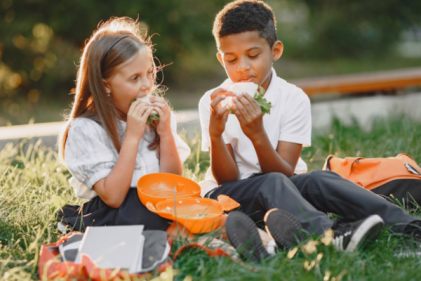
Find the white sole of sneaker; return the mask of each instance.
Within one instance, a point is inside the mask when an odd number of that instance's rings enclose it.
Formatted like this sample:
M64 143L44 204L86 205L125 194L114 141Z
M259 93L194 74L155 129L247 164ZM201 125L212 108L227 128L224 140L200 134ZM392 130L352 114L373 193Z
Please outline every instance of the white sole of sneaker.
M305 240L305 235L300 231L303 229L301 224L295 216L288 212L283 210L277 209L270 209L265 215L264 220L265 224L265 228L267 232L272 238L280 249L285 250L289 249L295 245L299 242Z
M358 227L351 239L349 243L344 251L349 252L354 252L362 242L369 240L373 240L377 238L383 228L384 223L380 216L376 215L371 215Z

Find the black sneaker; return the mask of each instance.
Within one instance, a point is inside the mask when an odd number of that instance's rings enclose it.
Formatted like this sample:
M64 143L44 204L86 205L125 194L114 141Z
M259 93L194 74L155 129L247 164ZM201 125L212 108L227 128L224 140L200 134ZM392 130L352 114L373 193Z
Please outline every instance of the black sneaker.
M260 237L255 224L251 218L245 214L238 211L231 211L228 215L225 225L228 238L231 243L243 259L243 260L255 262L259 262L270 257L269 253L267 251L263 245L262 241Z
M421 250L421 222L420 220L416 220L407 225L404 231L405 238L406 242L406 247L410 249Z
M380 216L376 215L372 215L364 219L358 221L345 223L344 220L340 220L334 223L332 229L334 232L334 237L332 243L338 251L352 252L359 248L363 247L367 241L374 240L380 235L382 228L383 230L384 223Z
M264 221L266 225L265 228L267 232L272 238L276 243L279 248L283 250L287 250L291 248L306 238L302 231L303 229L301 224L295 216L288 212L284 210L276 209L271 209L265 214Z

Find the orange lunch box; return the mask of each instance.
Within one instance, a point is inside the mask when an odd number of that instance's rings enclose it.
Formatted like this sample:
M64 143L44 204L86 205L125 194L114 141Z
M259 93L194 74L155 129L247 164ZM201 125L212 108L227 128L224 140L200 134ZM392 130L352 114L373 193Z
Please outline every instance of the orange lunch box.
M200 198L200 186L195 182L189 179L177 175L165 173L156 173L146 175L140 178L137 185L137 189L140 200L148 209L164 218L178 222L188 229L192 233L205 233L215 230L223 213L239 207L239 203L227 196L223 195L219 195L217 200L205 198Z

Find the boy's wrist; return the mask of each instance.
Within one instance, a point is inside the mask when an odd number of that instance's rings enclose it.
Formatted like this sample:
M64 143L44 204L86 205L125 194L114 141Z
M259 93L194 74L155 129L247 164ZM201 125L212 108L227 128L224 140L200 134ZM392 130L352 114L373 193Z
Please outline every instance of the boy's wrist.
M217 135L213 134L215 135L210 135L210 138L211 142L219 141L223 140L222 135L221 133L220 135L216 134Z
M250 141L252 142L254 146L265 145L266 145L269 140L265 130L261 131L263 132L257 133L252 135L252 138L249 137Z

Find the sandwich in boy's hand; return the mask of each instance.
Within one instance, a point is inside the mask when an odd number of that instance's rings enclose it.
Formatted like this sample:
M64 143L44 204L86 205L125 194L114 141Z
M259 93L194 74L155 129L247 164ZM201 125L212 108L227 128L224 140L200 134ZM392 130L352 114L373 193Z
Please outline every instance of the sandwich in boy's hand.
M242 93L246 93L254 98L259 105L261 109L263 115L270 114L270 110L272 106L271 103L267 101L264 97L265 92L264 88L259 86L252 82L242 82L238 83L233 83L227 90L237 95ZM222 103L221 105L224 106L228 104L230 108L230 113L232 114L234 113L231 107L232 105L232 97L227 97Z
M148 124L148 125L154 121L155 121L159 122L160 118L158 114L154 109L148 117L146 124ZM139 100L144 102L150 104L150 95L148 95L141 98L137 98L132 101L133 103L135 100Z

